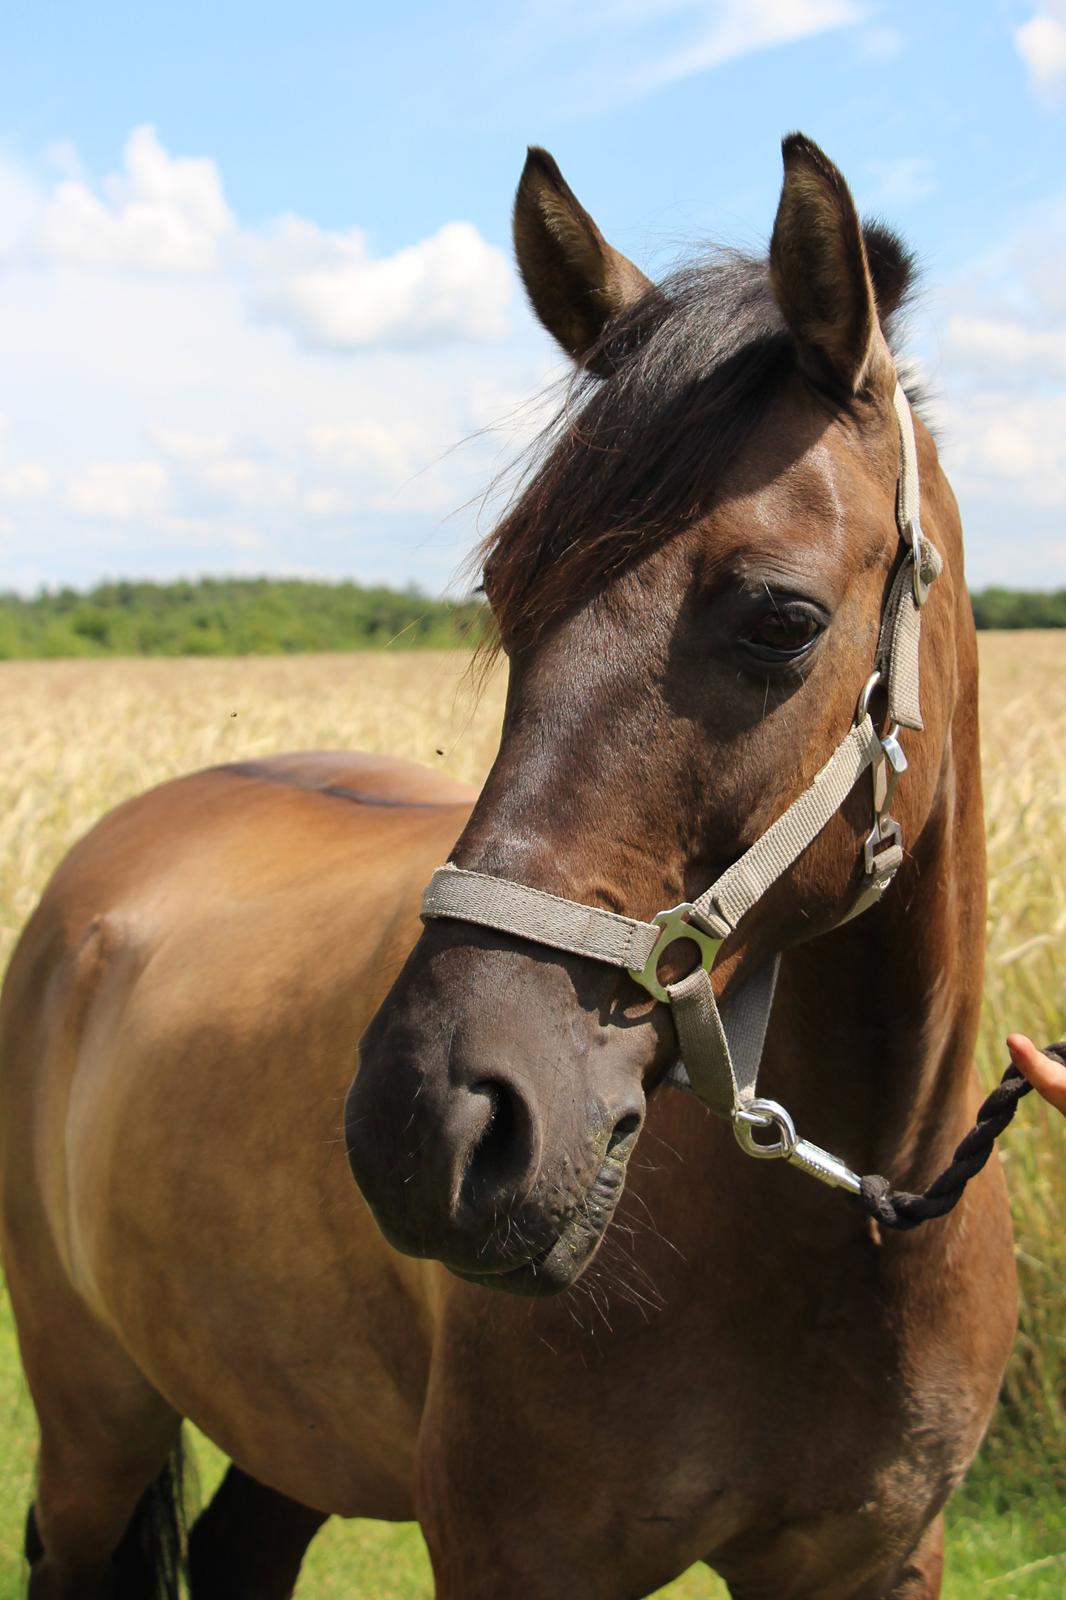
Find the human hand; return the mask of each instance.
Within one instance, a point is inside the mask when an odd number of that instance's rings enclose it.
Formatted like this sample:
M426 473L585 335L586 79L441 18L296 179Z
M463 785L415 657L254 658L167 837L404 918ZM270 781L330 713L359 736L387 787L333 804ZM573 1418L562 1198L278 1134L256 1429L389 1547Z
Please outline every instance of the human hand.
M1040 1051L1027 1036L1020 1034L1008 1035L1006 1042L1014 1065L1050 1105L1066 1115L1066 1067L1048 1055Z

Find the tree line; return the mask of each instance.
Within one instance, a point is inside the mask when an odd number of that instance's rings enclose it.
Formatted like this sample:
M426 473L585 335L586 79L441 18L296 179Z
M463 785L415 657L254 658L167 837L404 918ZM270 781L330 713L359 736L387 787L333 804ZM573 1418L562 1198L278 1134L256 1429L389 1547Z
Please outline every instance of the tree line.
M970 593L977 629L1049 629L1066 627L1066 589L1047 591L1028 591L992 587Z
M476 598L455 602L428 597L417 590L286 579L204 579L166 583L123 581L103 583L85 592L72 589L44 590L31 597L0 593L0 659L103 656L165 656L266 654L369 649L467 648L478 635L484 616L483 603ZM988 588L971 595L978 629L1066 628L1066 589L1043 592Z
M160 656L269 654L385 648L452 648L467 645L484 611L479 599L454 602L428 597L412 588L402 590L353 584L280 579L202 579L165 583L122 581L103 583L86 592L64 588L27 597L0 593L0 659L111 656Z

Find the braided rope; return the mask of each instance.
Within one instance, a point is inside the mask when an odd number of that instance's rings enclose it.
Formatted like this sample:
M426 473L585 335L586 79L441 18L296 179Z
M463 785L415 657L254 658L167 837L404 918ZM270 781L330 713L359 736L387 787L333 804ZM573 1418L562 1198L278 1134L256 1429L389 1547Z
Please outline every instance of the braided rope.
M1001 1081L986 1098L979 1109L975 1125L960 1142L949 1165L938 1175L924 1192L920 1194L894 1190L884 1176L872 1175L861 1178L861 1192L856 1198L861 1207L882 1226L898 1230L909 1230L927 1220L947 1214L958 1202L966 1185L987 1163L996 1139L1011 1122L1021 1098L1030 1092L1032 1086L1011 1063ZM1045 1047L1045 1052L1066 1066L1066 1041Z

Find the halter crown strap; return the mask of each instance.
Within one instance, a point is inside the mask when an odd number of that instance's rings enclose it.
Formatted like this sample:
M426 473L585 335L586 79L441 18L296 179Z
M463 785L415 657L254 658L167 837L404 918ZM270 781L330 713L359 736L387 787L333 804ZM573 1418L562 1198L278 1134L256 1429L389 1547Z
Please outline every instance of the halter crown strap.
M912 411L902 387L897 381L893 401L899 431L900 453L896 514L898 531L907 550L891 587L882 622L876 661L887 682L889 721L921 732L923 726L919 701L919 656L921 611L933 583L943 569L940 555L921 529L917 454Z
M922 729L918 695L921 608L943 564L920 527L917 455L911 408L899 383L893 395L901 448L895 519L905 550L886 602L877 654L877 670L865 688L854 725L806 789L747 850L695 901L661 913L650 924L487 874L446 865L435 872L423 896L421 917L458 919L625 969L657 999L669 1002L678 1033L681 1061L670 1075L675 1082L687 1082L714 1113L732 1117L740 1142L751 1155L782 1155L827 1182L855 1189L859 1181L836 1158L796 1137L788 1113L774 1103L756 1100L756 1083L780 960L776 954L754 973L720 1013L708 974L722 942L818 835L868 769L873 770L874 827L864 846L865 870L859 892L841 922L861 913L881 897L903 860L900 829L888 813L896 779L907 763L896 737L899 725ZM701 963L678 983L661 985L657 969L668 946L682 939L697 943ZM865 707L871 688L880 676L887 685L890 732L880 738ZM781 1144L768 1147L752 1140L751 1126L778 1128Z

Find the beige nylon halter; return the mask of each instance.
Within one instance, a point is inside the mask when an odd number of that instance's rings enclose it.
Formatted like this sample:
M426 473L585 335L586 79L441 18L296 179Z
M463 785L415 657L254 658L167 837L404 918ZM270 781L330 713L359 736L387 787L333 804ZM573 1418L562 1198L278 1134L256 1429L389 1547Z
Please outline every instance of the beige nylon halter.
M825 1182L858 1192L859 1180L841 1161L797 1136L785 1108L756 1098L756 1085L780 958L774 955L744 984L721 1016L708 973L719 948L743 918L818 835L868 768L872 771L874 824L864 846L864 877L858 895L837 926L879 901L902 863L901 831L889 813L897 778L907 765L896 736L900 725L920 732L919 667L921 608L942 566L940 556L920 530L917 456L911 408L898 382L893 395L901 445L895 520L906 550L885 604L874 672L860 695L855 723L807 789L697 900L657 914L651 924L575 902L515 882L447 865L436 870L422 898L422 919L449 918L478 924L530 941L623 968L655 998L670 1005L679 1040L680 1061L669 1076L689 1088L716 1114L731 1118L741 1147L755 1156L783 1156ZM701 964L677 983L662 985L656 973L666 949L681 938L697 944ZM879 737L866 706L871 691L879 680L887 689L889 733ZM754 1139L753 1129L774 1128L779 1142L766 1144Z

